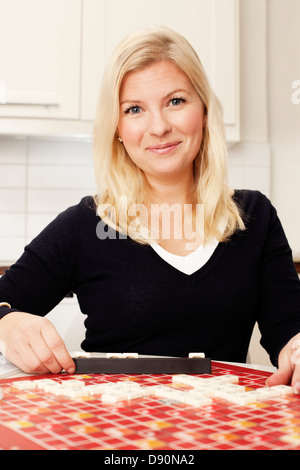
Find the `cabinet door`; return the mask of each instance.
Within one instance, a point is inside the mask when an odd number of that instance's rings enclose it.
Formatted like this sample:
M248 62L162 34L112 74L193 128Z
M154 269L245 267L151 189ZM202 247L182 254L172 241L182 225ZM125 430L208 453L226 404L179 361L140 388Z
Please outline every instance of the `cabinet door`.
M83 21L82 46L82 78L81 101L81 120L94 121L94 117L96 108L98 95L105 64L106 50L106 0L84 0Z
M94 119L96 104L101 78L105 64L113 49L122 38L132 32L147 26L158 24L167 26L177 31L187 38L197 52L207 72L213 87L223 104L225 121L228 141L239 141L239 52L238 48L239 40L239 17L238 0L152 0L148 2L139 0L84 0L84 10L87 21L83 29L83 58L88 54L83 73L86 78L82 92L82 107L85 119Z
M80 66L81 0L0 0L0 48L1 52L0 75L0 116L10 117L51 118L79 118Z

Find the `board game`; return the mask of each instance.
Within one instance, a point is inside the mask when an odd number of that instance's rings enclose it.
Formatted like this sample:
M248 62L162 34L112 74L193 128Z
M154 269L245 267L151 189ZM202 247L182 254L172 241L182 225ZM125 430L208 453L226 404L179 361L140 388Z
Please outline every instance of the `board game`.
M178 376L163 374L130 375L126 374L88 374L33 376L0 380L0 449L7 450L133 450L170 451L205 450L300 450L300 397L289 392L257 398L254 393L264 389L269 373L211 361L211 374ZM234 403L228 401L225 391L235 386L243 386L247 394L252 393L253 399ZM217 383L228 384L215 389L221 391L213 395L203 392L199 400L200 380L208 379L212 384L214 377L218 379ZM114 399L114 393L106 393L108 385L122 390L123 396Z

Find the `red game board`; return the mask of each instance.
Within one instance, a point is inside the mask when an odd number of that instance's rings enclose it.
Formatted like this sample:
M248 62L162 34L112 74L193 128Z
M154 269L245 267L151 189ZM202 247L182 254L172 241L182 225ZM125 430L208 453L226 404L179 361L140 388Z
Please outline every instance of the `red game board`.
M208 449L261 450L300 449L300 398L294 395L289 395L267 401L260 401L247 406L234 405L224 400L214 399L212 404L197 408L165 399L151 396L112 404L103 404L99 397L72 399L54 395L38 389L33 391L19 390L12 386L12 382L25 378L0 380L3 397L0 401L0 449L38 449L53 450L57 449L146 450L160 450L179 451ZM132 380L146 386L161 384L172 384L172 377L168 375L116 375L95 374L70 376L65 375L33 376L29 380L37 380L47 377L60 381L77 378L84 381L88 385L107 381ZM249 390L265 385L265 380L270 373L212 362L212 375L229 374L239 375L239 384L246 385Z

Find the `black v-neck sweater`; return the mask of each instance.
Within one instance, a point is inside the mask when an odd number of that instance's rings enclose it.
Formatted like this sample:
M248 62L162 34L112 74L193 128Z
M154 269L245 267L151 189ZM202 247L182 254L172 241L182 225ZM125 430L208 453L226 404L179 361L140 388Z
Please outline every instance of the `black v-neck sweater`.
M50 311L72 290L77 296L82 313L86 315L86 337L81 346L85 351L119 352L130 351L142 354L185 356L190 352L204 352L206 356L216 360L245 362L254 323L258 322L262 335L262 344L270 355L272 362L276 366L278 353L290 338L300 331L300 286L288 243L276 212L268 199L257 191L240 191L235 192L235 198L244 215L247 230L236 232L226 243L220 243L209 260L201 269L190 275L182 273L162 259L150 246L139 244L110 230L106 239L100 239L96 233L100 219L96 214L92 198L88 197L62 213L37 237L26 247L22 256L0 280L0 302L9 302L13 308L0 307L0 318L9 312L19 310L42 316Z

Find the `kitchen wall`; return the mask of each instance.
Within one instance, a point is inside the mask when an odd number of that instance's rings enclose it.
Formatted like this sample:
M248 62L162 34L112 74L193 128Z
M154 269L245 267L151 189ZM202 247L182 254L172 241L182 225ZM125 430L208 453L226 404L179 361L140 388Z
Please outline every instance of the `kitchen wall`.
M300 0L269 0L268 11L268 101L269 135L272 157L271 175L272 185L271 192L272 200L279 213L288 238L293 250L295 259L300 260L300 215L299 206L300 152ZM298 82L297 90L291 87L294 82Z
M90 142L86 141L25 138L9 138L1 137L0 143L0 265L9 265L19 257L25 245L47 225L56 215L67 207L77 203L83 196L94 192L94 182Z
M0 143L0 265L9 265L17 259L23 251L23 247L47 225L57 214L69 206L77 203L83 196L94 193L95 189L93 169L91 140L66 140L1 137ZM260 143L247 143L233 147L230 151L229 164L230 182L236 188L244 187L258 189L267 194L270 190L270 159L267 145Z

